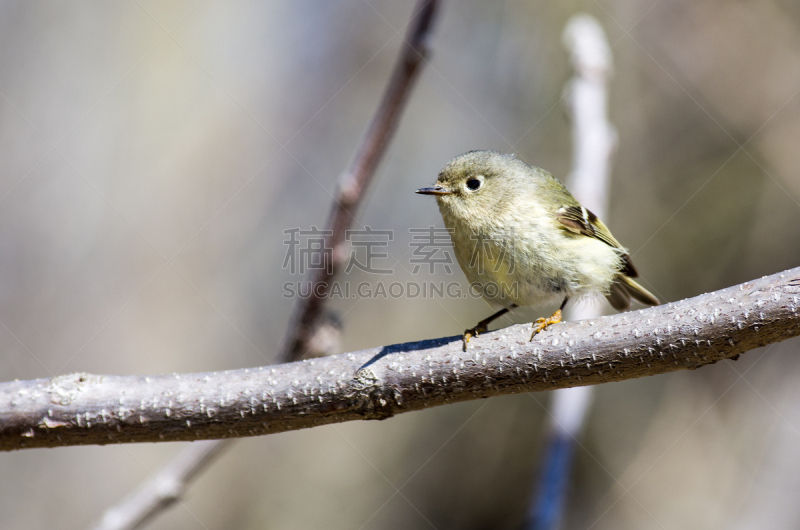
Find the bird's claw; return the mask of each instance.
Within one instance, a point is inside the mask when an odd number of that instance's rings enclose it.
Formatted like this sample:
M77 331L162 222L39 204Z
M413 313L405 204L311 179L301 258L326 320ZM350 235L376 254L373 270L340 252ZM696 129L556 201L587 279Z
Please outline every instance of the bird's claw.
M549 317L545 318L540 318L535 321L532 326L533 330L530 340L531 342L535 335L544 330L550 325L559 323L562 319L562 312L559 308L554 314Z
M465 353L467 350L467 343L469 342L470 338L479 336L481 332L482 333L488 331L488 328L479 324L478 326L465 330L462 337L463 348L462 348Z

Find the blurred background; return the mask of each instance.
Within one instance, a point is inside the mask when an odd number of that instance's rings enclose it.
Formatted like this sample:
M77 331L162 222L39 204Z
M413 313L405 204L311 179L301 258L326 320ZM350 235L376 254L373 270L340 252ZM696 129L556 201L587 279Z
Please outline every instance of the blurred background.
M285 268L285 229L323 227L339 175L348 164L386 83L414 2L383 0L299 1L2 2L0 20L0 379L49 377L75 371L128 374L222 370L268 364L276 357L295 300L283 297L283 282L303 280ZM560 36L568 18L581 10L595 15L606 30L615 60L609 114L619 133L608 226L630 250L646 287L669 302L797 266L800 254L800 6L788 0L704 1L611 0L548 2L459 0L444 4L434 32L433 49L356 226L393 231L383 276L351 270L349 282L465 281L457 266L412 274L410 228L442 227L435 201L412 192L431 183L448 159L470 149L497 148L566 178L571 160L570 124L560 97L572 73ZM520 528L524 521L544 441L549 396L543 393L496 398L411 413L381 422L356 422L239 441L196 481L185 499L149 525L153 529L272 528ZM800 524L800 341L794 339L695 371L600 386L576 458L564 528L797 528ZM85 528L184 447L173 443L29 450L0 455L0 511L3 529ZM342 325L341 351L460 333L489 312L483 301L438 297L331 300ZM516 321L529 321L536 313L517 312Z

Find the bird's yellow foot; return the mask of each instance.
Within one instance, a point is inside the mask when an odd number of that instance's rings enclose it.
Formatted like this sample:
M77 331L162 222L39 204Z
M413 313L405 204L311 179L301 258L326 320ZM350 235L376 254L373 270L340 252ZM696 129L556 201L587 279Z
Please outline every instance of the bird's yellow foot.
M467 352L467 344L472 337L476 337L488 330L487 326L483 325L480 322L476 327L468 329L464 331L462 339L463 343L463 351Z
M554 314L547 318L539 318L534 322L532 327L534 328L530 339L532 341L535 335L544 330L550 325L559 323L562 319L562 313L561 309L557 309Z

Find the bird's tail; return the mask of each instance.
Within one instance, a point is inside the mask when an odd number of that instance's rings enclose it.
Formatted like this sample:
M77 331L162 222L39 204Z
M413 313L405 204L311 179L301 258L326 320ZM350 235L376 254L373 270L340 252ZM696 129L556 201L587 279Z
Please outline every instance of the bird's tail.
M643 304L648 306L659 305L659 300L651 293L627 275L623 274L618 274L615 281L606 297L610 303L616 310L620 311L630 308L632 297Z

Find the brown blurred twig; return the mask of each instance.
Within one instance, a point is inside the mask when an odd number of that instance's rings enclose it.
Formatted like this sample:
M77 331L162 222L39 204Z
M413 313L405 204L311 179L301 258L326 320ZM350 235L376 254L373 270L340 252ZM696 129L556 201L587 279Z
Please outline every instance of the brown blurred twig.
M538 391L616 381L692 368L734 358L752 349L800 335L800 267L693 298L628 313L554 326L529 342L529 325L518 325L482 335L467 352L462 352L460 336L404 344L274 366L221 372L148 376L104 376L81 374L0 384L0 450L125 442L151 442L253 436L361 419L384 419L397 414L455 402L513 393Z
M381 159L384 155L395 130L416 75L428 52L427 43L437 7L436 0L420 0L415 8L415 15L404 41L404 45L380 104L356 153L350 166L341 178L336 199L329 214L326 228L332 232L326 237L325 248L332 250L332 267L312 270L311 285L324 285L324 290L311 289L312 296L296 306L292 316L282 354L284 360L299 359L308 354L309 344L321 315L323 306L332 286L331 280L348 258L345 233L352 223L359 205Z
M280 355L280 362L292 362L309 354L315 356L321 353L312 351L314 334L322 323L324 305L332 279L346 259L345 231L351 226L358 208L395 131L420 65L427 55L429 35L438 6L438 0L419 0L414 8L411 22L385 92L349 168L342 177L326 226L330 233L326 238L325 249L332 249L332 267L313 270L312 285L325 285L324 293L316 288L310 290L315 296L301 299L297 304L286 333L285 345ZM136 528L173 503L184 493L189 482L212 462L228 444L223 440L198 441L180 454L164 469L117 505L108 509L94 530L119 530Z

